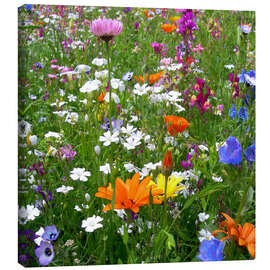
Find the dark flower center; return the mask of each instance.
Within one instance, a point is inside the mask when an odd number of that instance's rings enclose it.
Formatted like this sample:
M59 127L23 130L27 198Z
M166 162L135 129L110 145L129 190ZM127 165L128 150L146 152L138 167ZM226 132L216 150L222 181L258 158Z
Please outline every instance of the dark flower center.
M56 234L54 233L50 233L49 238L51 239L55 238Z
M45 254L48 256L51 256L52 254L52 253L51 249L47 247L45 250Z

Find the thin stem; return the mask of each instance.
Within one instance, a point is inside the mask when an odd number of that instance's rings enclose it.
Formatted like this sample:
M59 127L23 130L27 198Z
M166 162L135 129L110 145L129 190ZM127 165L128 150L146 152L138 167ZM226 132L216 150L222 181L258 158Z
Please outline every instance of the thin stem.
M110 132L112 136L112 109L111 92L110 82L111 80L111 69L110 56L109 45L109 41L105 41L106 45L107 54L108 70L108 80L109 96L109 112L110 128Z
M165 176L165 183L164 198L164 206L163 221L164 225L167 225L167 186L168 178L168 174L166 171Z

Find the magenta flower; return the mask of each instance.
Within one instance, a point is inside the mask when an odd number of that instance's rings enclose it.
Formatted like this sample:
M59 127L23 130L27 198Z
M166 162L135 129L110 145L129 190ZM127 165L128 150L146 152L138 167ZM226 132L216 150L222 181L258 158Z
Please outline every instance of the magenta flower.
M123 26L122 22L119 21L115 19L98 19L91 22L90 29L93 34L99 37L103 40L107 42L113 38L113 37L118 35L122 32Z

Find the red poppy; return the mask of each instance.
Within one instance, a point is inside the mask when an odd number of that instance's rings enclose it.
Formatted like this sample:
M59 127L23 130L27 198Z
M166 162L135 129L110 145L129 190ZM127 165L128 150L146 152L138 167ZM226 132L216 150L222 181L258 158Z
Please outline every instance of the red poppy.
M185 118L172 115L166 115L168 116L164 116L164 120L167 125L168 129L169 132L171 136L173 136L184 131L189 125L189 123Z

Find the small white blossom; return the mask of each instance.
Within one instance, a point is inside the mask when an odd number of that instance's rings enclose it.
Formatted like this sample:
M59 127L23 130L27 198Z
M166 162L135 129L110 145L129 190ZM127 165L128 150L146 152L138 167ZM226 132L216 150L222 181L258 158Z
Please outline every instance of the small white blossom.
M18 213L19 218L19 222L20 224L24 224L26 223L30 220L34 220L35 218L36 217L40 215L40 210L32 205L27 205L26 207L24 206L20 207Z
M67 97L69 101L69 102L73 102L76 101L77 97L71 94L69 95L67 96L69 97Z
M63 135L59 133L50 131L44 135L46 139L47 138L53 137L56 138L61 138Z
M85 193L85 199L86 201L90 201L90 195L87 193Z
M43 240L42 236L45 231L43 227L39 227L41 228L36 232L34 233L40 237L34 239L34 241L39 247L42 240L43 242Z
M104 174L108 174L111 173L110 164L108 163L104 164L106 165L100 166L100 171L104 173Z
M211 234L212 233L204 229L203 229L200 231L199 232L200 237L199 235L199 241L202 242L204 240L210 240L214 238L215 237Z
M95 153L98 155L100 154L101 150L99 145L96 145L94 148Z
M124 225L123 225L116 231L119 233L123 236L124 234ZM131 233L132 232L131 228L132 230L133 225L131 224L129 224L128 229L128 233Z
M223 182L223 179L220 177L216 177L218 176L213 175L212 178L213 181L218 182Z
M104 58L95 58L94 60L93 58L92 64L97 65L95 66L100 66L107 65L107 60Z
M88 178L87 177L91 176L91 173L89 171L85 171L85 168L75 168L71 171L70 175L71 179L76 180L74 181L79 180L84 182L88 181Z
M73 125L78 121L78 117L79 117L78 113L74 112L70 112L72 113L68 113L66 117L65 122L69 122L68 123Z
M98 90L101 85L101 81L97 80L89 80L91 81L87 81L80 89L79 88L80 92L85 93L89 93L93 91Z
M117 94L113 93L111 93L111 97L113 101L114 100L115 103L118 104L120 103L120 99ZM109 91L108 94L107 92L104 98L105 101L108 102L109 102L109 97L110 99L109 95Z
M200 222L204 222L205 221L209 218L209 214L205 214L203 211L203 213L199 213L198 216L198 217L200 221Z
M56 192L61 192L59 193L67 194L69 191L75 189L73 187L69 186L62 185L62 186L56 189Z
M100 222L104 219L99 216L92 215L94 216L87 218L87 219L82 221L82 226L80 227L85 228L86 233L87 232L92 232L97 229L103 227L103 226Z
M119 141L119 131L116 131L111 135L110 131L108 131L104 133L103 136L100 136L99 141L103 142L104 147L105 146L109 146L111 143L115 142L117 145Z

